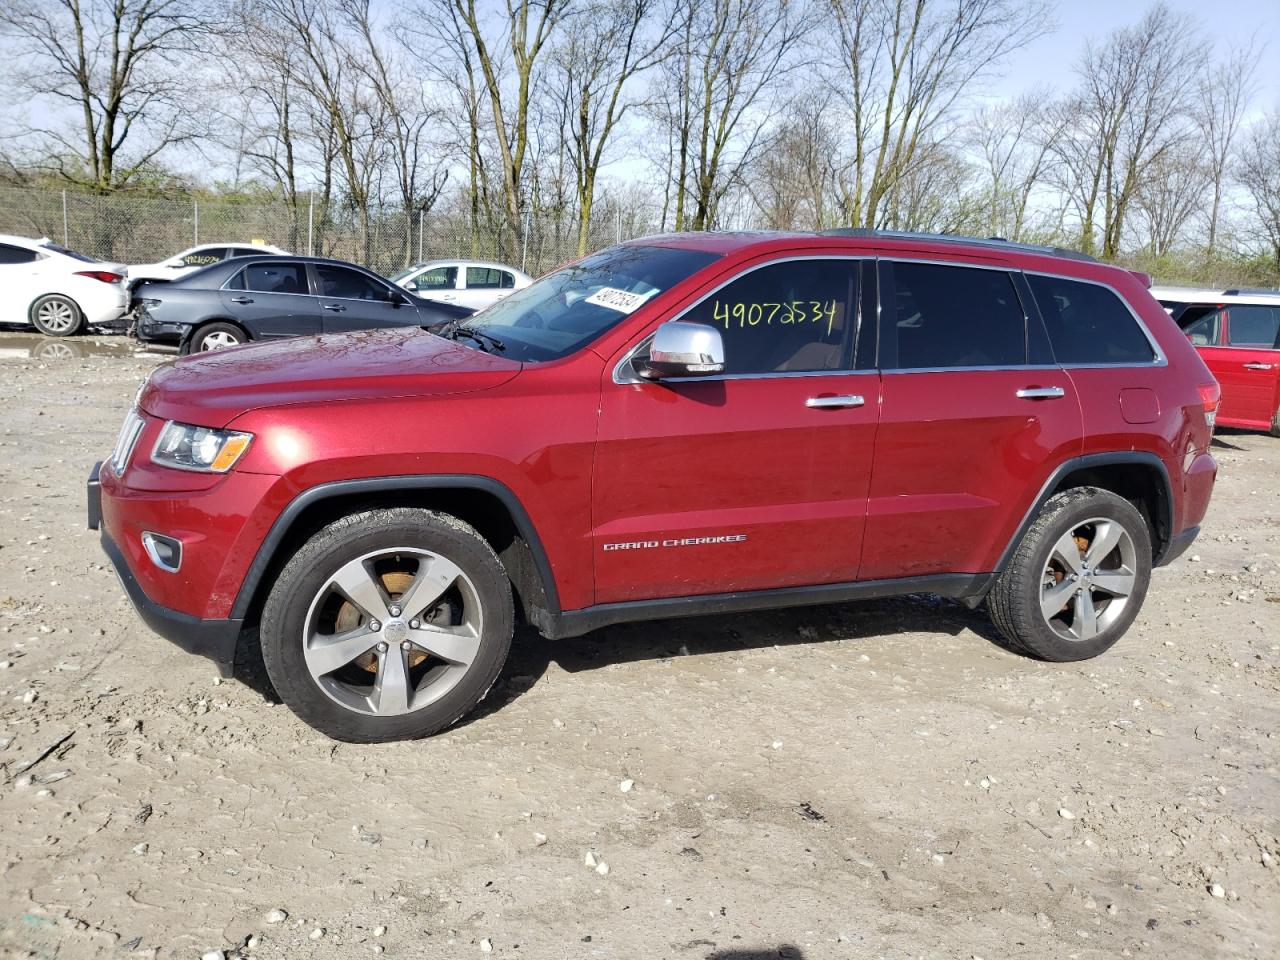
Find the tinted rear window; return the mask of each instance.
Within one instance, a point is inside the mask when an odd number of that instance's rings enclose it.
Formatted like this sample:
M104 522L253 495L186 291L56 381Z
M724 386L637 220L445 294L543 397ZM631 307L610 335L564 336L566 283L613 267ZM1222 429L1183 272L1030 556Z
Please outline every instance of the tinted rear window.
M1026 363L1025 315L1010 277L1006 271L905 262L892 263L894 303L885 305L889 325L886 329L886 367L900 369L916 369L985 366L1018 366ZM889 353L896 333L896 363Z
M1116 294L1101 285L1058 277L1028 274L1027 278L1045 322L1056 360L1059 364L1128 364L1151 363L1157 356L1134 316Z

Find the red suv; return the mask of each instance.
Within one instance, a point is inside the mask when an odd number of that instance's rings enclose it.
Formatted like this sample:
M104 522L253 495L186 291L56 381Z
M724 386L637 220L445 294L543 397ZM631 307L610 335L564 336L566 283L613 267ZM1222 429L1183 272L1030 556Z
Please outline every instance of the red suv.
M1195 350L1135 274L1063 252L998 242L849 231L821 234L680 234L627 242L561 269L470 319L427 330L388 329L251 345L163 365L141 389L111 457L89 480L89 516L142 618L158 633L230 671L242 631L256 625L267 671L279 695L305 722L340 740L377 741L424 736L446 727L475 706L498 676L519 620L553 640L628 621L931 592L987 608L1009 644L1043 660L1096 657L1119 639L1140 611L1153 567L1177 558L1198 534L1217 471L1208 447L1219 389Z
M1239 289L1218 290L1166 287L1151 290L1198 351L1221 386L1222 392L1217 421L1224 425L1249 429L1269 430L1272 436L1280 437L1280 291Z

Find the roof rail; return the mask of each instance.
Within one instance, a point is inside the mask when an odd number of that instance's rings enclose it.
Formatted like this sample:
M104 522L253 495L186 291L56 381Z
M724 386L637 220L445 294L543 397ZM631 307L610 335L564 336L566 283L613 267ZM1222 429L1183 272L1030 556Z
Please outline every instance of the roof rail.
M863 228L839 228L822 231L820 235L918 240L984 246L996 249L1012 249L1090 262L1099 262L1095 257L1066 248L1009 241L1000 237L979 238L960 235L919 232L878 230Z
M1222 291L1223 295L1233 296L1246 295L1260 295L1280 297L1280 289L1268 288L1243 288L1231 288Z

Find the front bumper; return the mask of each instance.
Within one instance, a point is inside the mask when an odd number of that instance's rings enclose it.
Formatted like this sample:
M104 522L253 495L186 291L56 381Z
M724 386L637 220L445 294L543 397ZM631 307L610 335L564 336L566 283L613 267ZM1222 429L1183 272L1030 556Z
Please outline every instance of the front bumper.
M244 623L238 619L203 619L167 607L153 601L143 589L120 548L104 527L101 531L101 545L112 563L119 580L141 619L152 631L186 651L212 660L223 677L231 677L238 640ZM99 478L101 463L94 464L87 486L88 527L98 530L102 525L101 487Z

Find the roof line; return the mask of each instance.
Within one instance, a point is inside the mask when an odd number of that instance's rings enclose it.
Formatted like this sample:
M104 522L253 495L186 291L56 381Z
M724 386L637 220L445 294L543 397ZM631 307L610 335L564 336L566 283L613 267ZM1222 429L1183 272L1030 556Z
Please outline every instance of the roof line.
M952 234L881 230L862 228L839 228L819 232L825 236L839 236L913 240L983 246L995 249L1018 250L1096 263L1100 262L1096 258L1078 251L1060 247L1011 241L998 237L983 238Z

